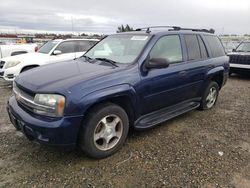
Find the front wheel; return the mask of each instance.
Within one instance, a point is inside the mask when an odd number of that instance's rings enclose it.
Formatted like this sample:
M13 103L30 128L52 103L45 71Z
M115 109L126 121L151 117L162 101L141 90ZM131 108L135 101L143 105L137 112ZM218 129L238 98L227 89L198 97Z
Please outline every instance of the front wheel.
M99 105L92 109L87 116L86 119L82 125L82 128L80 133L79 142L80 148L89 156L95 158L104 158L109 156L115 153L121 148L125 141L128 133L129 127L129 122L128 117L125 111L120 106L110 103Z
M209 83L203 95L201 102L200 109L203 110L211 109L216 104L219 92L219 87L217 83L212 81L212 82Z

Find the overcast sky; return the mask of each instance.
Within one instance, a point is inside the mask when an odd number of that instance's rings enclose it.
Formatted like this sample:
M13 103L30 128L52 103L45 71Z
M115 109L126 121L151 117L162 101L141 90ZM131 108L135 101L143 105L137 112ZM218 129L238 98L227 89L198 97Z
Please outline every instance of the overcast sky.
M250 0L122 0L88 0L38 0L7 0L0 3L0 31L13 32L25 32L29 31L36 32L44 31L59 32L68 32L72 30L72 20L73 22L73 30L78 33L85 32L104 33L106 34L115 32L117 27L122 24L128 24L135 28L144 26L163 25L174 25L186 27L203 28L214 28L217 34L241 34L250 33Z

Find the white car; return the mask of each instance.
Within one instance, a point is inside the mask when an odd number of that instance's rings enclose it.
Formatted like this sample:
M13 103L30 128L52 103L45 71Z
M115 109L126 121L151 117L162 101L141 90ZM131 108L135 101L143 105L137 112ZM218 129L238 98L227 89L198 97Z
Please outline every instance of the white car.
M37 44L3 44L1 45L0 46L0 58L4 58L6 57L13 56L17 55L22 54L33 52L35 52L39 49L38 48Z
M70 60L72 60L81 56L89 49L99 41L98 39L68 39L64 40L61 39L57 40L53 40L49 41L42 46L36 53L30 53L19 55L4 58L0 59L0 77L4 78L4 80L12 82L15 78L17 76L21 73L30 69L47 64L52 63L60 62Z

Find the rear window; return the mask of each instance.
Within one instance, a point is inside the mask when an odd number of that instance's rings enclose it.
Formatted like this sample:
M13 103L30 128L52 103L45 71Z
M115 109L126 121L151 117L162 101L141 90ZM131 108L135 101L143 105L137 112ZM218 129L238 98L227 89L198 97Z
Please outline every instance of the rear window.
M209 46L211 51L212 57L218 57L225 56L225 51L223 46L221 42L218 37L210 35L206 35L204 36Z

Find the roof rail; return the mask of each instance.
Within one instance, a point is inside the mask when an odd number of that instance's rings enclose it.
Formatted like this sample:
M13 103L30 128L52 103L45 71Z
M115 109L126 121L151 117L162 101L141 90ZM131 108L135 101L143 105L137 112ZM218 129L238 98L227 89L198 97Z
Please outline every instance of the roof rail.
M174 30L178 30L181 28L177 26L152 26L150 27L138 28L134 31L139 31L146 30L146 33L150 33L151 32L150 29L159 28L172 28Z
M206 29L202 29L188 28L183 28L179 27L179 29L173 29L176 30L186 30L199 32L203 32L212 33L208 30Z
M149 27L139 28L134 31L139 31L146 30L146 33L150 33L152 31L149 29L160 28L171 28L167 31L175 31L186 30L200 32L204 32L211 33L210 31L206 29L202 29L188 28L182 28L178 26L151 26L153 27Z

